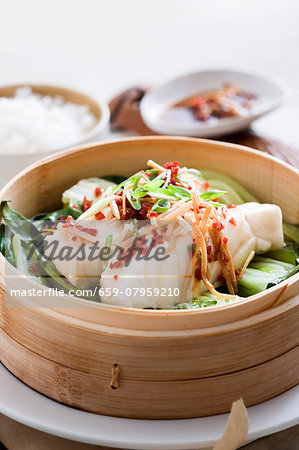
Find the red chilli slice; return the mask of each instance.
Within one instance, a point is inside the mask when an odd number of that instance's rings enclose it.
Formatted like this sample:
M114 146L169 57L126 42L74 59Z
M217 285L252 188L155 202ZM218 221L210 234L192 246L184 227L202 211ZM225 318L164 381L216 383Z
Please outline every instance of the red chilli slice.
M101 211L99 212L96 214L95 213L95 217L97 220L101 220L105 219L105 216Z
M94 196L97 197L98 197L102 194L103 190L101 187L96 187L94 191Z
M85 197L84 195L83 202L83 210L84 212L90 208L92 204L92 201L87 199L86 195Z

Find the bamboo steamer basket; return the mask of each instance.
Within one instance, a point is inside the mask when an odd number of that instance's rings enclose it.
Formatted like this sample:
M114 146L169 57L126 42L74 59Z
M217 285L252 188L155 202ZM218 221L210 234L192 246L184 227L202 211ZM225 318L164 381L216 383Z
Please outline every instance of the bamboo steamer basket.
M244 300L224 306L195 311L185 310L157 311L115 307L73 298L69 296L51 300L50 305L39 298L11 298L5 290L5 264L0 256L1 313L0 318L0 361L14 374L24 382L38 391L58 401L87 411L122 417L163 419L196 417L227 412L235 399L243 397L246 405L250 406L273 397L296 385L299 378L299 304L299 274L295 275L277 286ZM15 177L0 193L0 199L11 199L13 208L27 216L59 208L62 192L81 178L114 174L128 176L144 167L149 157L161 163L170 160L178 160L186 166L218 170L234 177L262 201L278 204L282 209L285 221L299 224L299 207L297 196L299 185L299 172L287 164L272 157L241 146L217 142L186 138L146 137L91 145L73 149L38 162Z

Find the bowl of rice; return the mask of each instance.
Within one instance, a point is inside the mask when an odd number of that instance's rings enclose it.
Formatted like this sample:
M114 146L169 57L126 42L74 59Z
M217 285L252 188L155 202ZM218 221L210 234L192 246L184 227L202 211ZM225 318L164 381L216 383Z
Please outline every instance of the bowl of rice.
M68 147L87 142L93 141L103 136L108 128L110 113L107 103L96 100L78 91L62 87L46 85L20 84L0 87L0 164L1 170L0 184L2 185L23 168L41 158L60 151Z

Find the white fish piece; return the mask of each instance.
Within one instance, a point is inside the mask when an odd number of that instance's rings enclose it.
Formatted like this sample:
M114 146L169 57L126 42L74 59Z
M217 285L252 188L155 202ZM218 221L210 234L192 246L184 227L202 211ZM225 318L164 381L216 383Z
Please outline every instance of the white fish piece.
M88 257L88 252L83 260L77 259L69 261L60 257L53 261L57 269L73 284L79 288L85 288L95 285L101 285L104 291L102 302L122 306L142 308L168 308L186 301L191 289L191 254L189 249L192 242L191 221L182 220L168 221L167 230L163 232L164 246L168 258L162 261L158 261L154 259L137 261L132 260L129 266L115 267L116 256L106 263L100 255L92 260ZM248 203L226 210L226 218L222 220L224 227L224 234L227 238L235 269L240 269L243 265L251 251L257 253L264 253L270 250L278 249L283 246L282 214L278 206L270 204ZM106 244L107 236L111 235L111 248L112 254L116 245L126 247L133 238L129 231L131 225L125 224L119 220L83 220L75 223L82 225L81 229L77 226L64 227L64 224L59 224L52 236L48 236L46 240L46 255L50 256L49 244L56 240L58 244L58 253L67 248L71 248L73 252L78 252L82 244L88 249L97 242L101 250ZM223 273L219 261L208 262L211 283L216 287L222 284L218 277ZM192 295L199 295L207 290L202 281L198 281L193 278ZM154 233L158 232L156 228L150 226L146 234L149 243ZM96 233L90 234L84 230L89 228L96 229ZM116 295L109 295L109 290L116 288ZM179 292L179 296L173 295L175 289ZM130 288L132 295L127 295ZM162 221L156 221L155 226ZM143 293L148 289L148 294Z
M168 245L168 252L172 258L161 262L140 262L128 267L115 268L107 267L101 278L101 285L106 292L108 288L117 288L119 293L115 295L104 295L102 302L123 306L141 308L168 308L187 300L186 295L190 287L188 275L190 275L190 253L188 249L190 239L184 226L185 240L182 233L172 230ZM224 234L228 239L228 244L232 257L235 269L241 269L252 250L258 254L283 247L282 215L280 209L277 205L268 204L248 203L227 210L227 217L223 219L224 229ZM129 288L142 289L157 287L160 293L166 279L165 275L169 275L169 266L171 266L171 274L177 273L177 277L167 279L167 286L180 289L180 297L143 296L137 295L125 296L126 289L129 293ZM219 280L222 270L219 261L208 263L211 283L218 288L224 282ZM200 281L193 279L192 288L192 296L199 295L207 291L206 286ZM188 280L187 284L182 283L183 279ZM180 222L175 220L176 225ZM230 222L231 218L235 220Z
M235 268L237 269L241 268L252 250L257 254L265 253L268 251L282 248L284 244L282 224L282 214L280 209L277 205L269 204L261 204L252 202L240 205L227 211L231 211L224 222L224 234L228 239L228 245L232 255ZM236 227L228 221L231 217L236 221Z
M159 260L155 258L137 261L134 257L129 264L121 267L113 267L114 260L101 275L101 287L103 291L102 302L126 307L145 308L169 308L178 303L186 301L186 297L191 290L191 282L192 278L191 269L191 253L189 249L192 242L192 232L186 233L186 227L181 225L176 222L176 230L169 236L167 232L163 233L164 241L160 248L165 249L164 260ZM149 244L155 238L151 232L146 236ZM155 247L149 255L154 256ZM172 221L168 226L174 226Z
M99 283L99 278L102 271L102 263L99 258L89 262L86 252L87 248L93 245L93 242L89 242L81 237L71 234L59 229L55 231L52 235L47 237L45 244L45 253L53 262L57 270L66 277L68 281L78 288L83 289L100 284ZM53 244L58 244L54 254L52 252L54 248Z
M52 235L47 236L45 240L45 253L53 262L58 271L63 275L76 287L83 289L93 286L99 286L100 280L100 276L105 267L106 263L105 259L108 253L104 250L108 245L112 247L114 242L117 241L121 228L120 221L114 220L86 220L68 224L60 223L57 226Z
M282 222L282 214L281 210L277 205L271 204L262 204L251 202L236 207L241 210L245 219L250 226L252 233L256 238L256 253L264 253L270 250L276 250L282 248L284 244Z
M241 269L252 250L257 254L262 254L272 250L276 250L282 248L284 244L282 224L282 215L281 210L277 205L269 204L262 204L250 202L235 207L227 210L227 217L222 221L224 226L223 232L224 236L228 238L228 246L231 253L233 262L235 269ZM219 287L223 283L218 279L222 272L220 263L218 261L208 263L208 267L210 275L210 281L215 287ZM201 281L194 284L194 295L198 295L208 290ZM233 217L235 225L230 222Z

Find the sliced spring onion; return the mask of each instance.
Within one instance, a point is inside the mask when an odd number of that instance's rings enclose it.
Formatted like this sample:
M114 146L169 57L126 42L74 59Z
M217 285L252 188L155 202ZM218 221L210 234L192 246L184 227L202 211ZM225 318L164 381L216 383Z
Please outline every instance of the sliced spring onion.
M228 206L226 204L213 201L212 200L211 205L216 208L220 207L224 207Z
M207 201L208 202L218 198L227 193L227 191L214 190L210 190L210 191L204 193L200 195L200 198Z
M186 168L184 169L183 169L177 174L176 179L185 184L186 183L192 182L198 179L202 179L202 175L200 171L196 169L190 169ZM185 173L189 173L193 175L193 178L188 180L185 180L181 178L181 175Z
M155 179L156 180L150 181L139 187L132 192L132 196L136 199L146 196L150 192L154 191L159 188L161 187L161 186L164 182L163 180L159 180Z
M161 199L157 201L152 208L152 211L154 211L158 213L161 213L167 211L170 207L171 205L169 201L167 200Z
M133 188L133 190L137 189L138 185L138 184L140 180L143 176L142 172L134 181Z
M107 268L108 264L108 261L111 254L111 250L113 238L113 236L112 234L108 234L105 240L105 248L106 246L109 250L109 252L107 256L103 262L103 271Z
M186 189L182 187L172 185L168 185L167 190L169 190L171 194L177 196L175 197L182 199L180 198L186 197L189 199L191 199L191 194L190 190Z
M151 181L157 177L159 173L160 172L156 169L149 169L151 170L146 170L147 175L149 173L150 173L149 180Z
M129 230L129 233L133 236L138 237L139 235L139 231L137 223L137 220L133 218L131 218L127 220L128 225L129 224L132 223L133 227L133 231Z
M137 199L132 198L131 191L127 190L129 191L126 191L126 197L131 205L135 210L140 210L141 208L141 204L139 200Z
M78 217L78 220L86 219L96 214L106 207L114 198L114 195L110 195L110 196L103 198L102 198L93 204L92 204L90 208L88 209L82 214Z
M130 177L126 179L113 188L112 193L114 193L122 189L127 183L131 183L133 180L133 183L135 183L135 179L140 175L140 172L138 172L136 173Z

